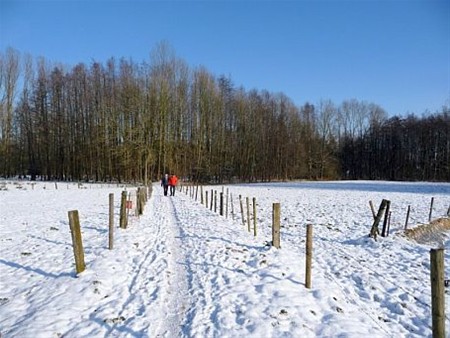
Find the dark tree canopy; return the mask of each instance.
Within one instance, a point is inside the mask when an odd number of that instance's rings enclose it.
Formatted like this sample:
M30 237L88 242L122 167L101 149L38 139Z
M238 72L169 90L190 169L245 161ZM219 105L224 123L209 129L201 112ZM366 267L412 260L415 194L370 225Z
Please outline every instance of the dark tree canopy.
M450 181L450 109L419 118L412 114L404 118L396 116L387 119L387 113L376 104L351 99L336 105L328 100L296 106L287 95L260 90L248 90L234 85L231 78L213 75L203 67L191 68L164 43L154 49L148 62L138 63L131 60L112 58L103 64L95 61L88 65L81 63L69 68L42 59L34 60L29 56L22 57L10 48L0 57L0 176L30 175L32 179L115 181L138 181L146 183L151 179L157 179L165 172L173 172L184 178L207 182L287 180L296 179L366 179Z

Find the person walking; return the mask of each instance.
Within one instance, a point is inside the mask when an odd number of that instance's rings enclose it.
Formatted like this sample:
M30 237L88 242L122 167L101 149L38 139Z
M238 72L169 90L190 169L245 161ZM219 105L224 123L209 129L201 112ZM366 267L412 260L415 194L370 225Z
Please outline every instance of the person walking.
M177 184L178 179L176 175L172 174L169 179L170 192L170 196L175 196L175 188Z
M167 174L165 174L162 179L161 181L161 185L163 188L164 192L164 196L167 196L169 184L169 175Z

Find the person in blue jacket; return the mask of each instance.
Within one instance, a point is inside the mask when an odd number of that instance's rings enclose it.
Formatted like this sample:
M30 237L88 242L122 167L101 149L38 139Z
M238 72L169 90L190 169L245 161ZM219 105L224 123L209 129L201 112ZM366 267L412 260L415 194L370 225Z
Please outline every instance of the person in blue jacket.
M162 179L161 182L161 186L163 187L164 191L164 196L167 196L168 192L169 182L169 178L168 174L165 174Z

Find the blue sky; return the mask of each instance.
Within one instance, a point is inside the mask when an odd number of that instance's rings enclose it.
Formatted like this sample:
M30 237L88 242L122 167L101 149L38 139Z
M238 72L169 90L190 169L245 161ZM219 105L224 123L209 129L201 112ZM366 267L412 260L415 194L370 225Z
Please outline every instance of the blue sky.
M81 62L104 61L111 57L132 59L137 62L150 60L150 53L158 42L167 41L174 49L177 55L193 67L203 65L213 74L230 76L236 86L242 86L247 89L266 89L272 92L283 92L299 106L307 102L316 103L322 99L330 99L337 104L352 98L380 104L391 115L406 115L409 111L420 115L426 111L435 112L445 104L450 106L450 1L413 0L309 1L111 1L14 1L0 0L0 52L12 47L24 53L69 65Z

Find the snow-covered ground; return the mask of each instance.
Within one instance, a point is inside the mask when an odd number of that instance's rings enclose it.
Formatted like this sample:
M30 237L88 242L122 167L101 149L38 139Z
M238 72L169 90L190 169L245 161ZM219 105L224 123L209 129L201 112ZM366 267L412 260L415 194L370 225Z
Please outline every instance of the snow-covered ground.
M0 183L0 338L14 337L319 337L431 337L430 248L438 247L444 243L417 244L402 237L407 207L411 205L410 226L428 222L430 199L434 197L433 218L445 215L450 204L450 183L334 182L310 182L217 186L204 187L204 191L228 191L234 205L228 207L228 217L221 216L184 191L173 197L164 196L157 183L140 219L131 215L127 230L118 228L119 204L122 187L103 185L83 185L58 183L58 190L54 183L4 182ZM373 220L369 205L371 199L377 209L383 198L391 200L391 236L376 241L368 237ZM79 211L87 270L76 276L67 212L75 209ZM242 226L238 195L244 199L244 212L247 219L245 197L257 199L257 237ZM307 224L313 224L312 289L305 288L305 245ZM275 201L281 204L281 250L266 245L271 241L272 205ZM115 241L113 250L108 250L108 193L115 195ZM449 313L447 309L446 332L450 332ZM450 264L446 264L446 278L450 275ZM450 256L445 252L446 263Z

